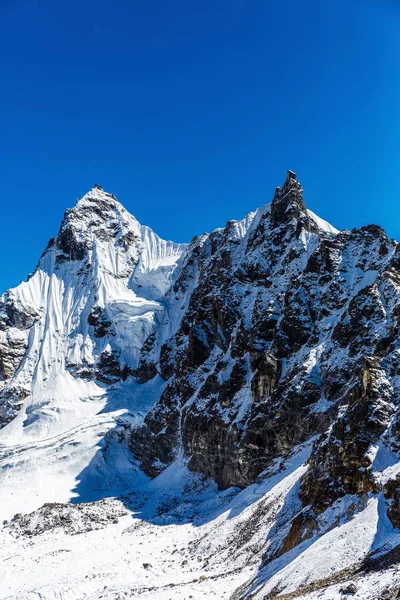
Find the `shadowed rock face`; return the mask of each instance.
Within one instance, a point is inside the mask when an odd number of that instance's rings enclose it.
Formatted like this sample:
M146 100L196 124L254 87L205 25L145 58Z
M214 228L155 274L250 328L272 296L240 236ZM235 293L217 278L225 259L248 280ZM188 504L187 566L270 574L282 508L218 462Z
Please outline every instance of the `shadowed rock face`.
M338 233L312 217L305 206L300 185L290 171L283 186L276 191L271 205L259 210L249 225L228 222L225 228L193 240L169 298L186 298L187 307L176 333L162 347L158 370L168 382L161 398L146 417L144 426L132 432L130 446L148 475L155 476L181 452L189 458L189 467L215 479L221 487L250 485L278 457L287 456L298 444L316 438L308 469L299 489L300 514L295 515L282 551L287 551L318 529L318 516L345 494L359 496L361 506L368 494L380 492L373 471L369 449L380 441L389 443L387 435L397 409L399 361L398 315L400 310L399 246L375 225ZM395 484L388 485L386 493L396 522L397 510Z
M24 388L16 383L9 385L7 389L4 389L20 366L24 358L28 345L29 330L40 316L33 307L21 307L14 297L11 292L7 292L0 300L0 424L12 420L16 415L23 401L28 393Z
M316 228L307 215L306 208L302 195L303 191L301 185L296 179L296 175L293 171L288 171L284 186L278 187L275 194L271 207L271 221L274 228L290 223L293 220L300 224L299 233L301 225L307 228L316 230Z

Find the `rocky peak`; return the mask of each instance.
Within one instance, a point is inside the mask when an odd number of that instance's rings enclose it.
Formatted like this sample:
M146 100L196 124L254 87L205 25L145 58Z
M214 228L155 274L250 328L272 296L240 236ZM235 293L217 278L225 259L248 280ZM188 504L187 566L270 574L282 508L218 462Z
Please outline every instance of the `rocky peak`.
M102 245L112 242L126 250L130 244L140 243L140 226L136 219L126 211L124 207L117 201L115 195L104 191L97 183L93 188L79 200L74 208L66 210L56 242L56 247L60 251L57 258L60 263L66 260L83 260L92 249L95 243Z
M101 222L106 222L117 219L121 220L132 220L137 223L136 219L126 211L126 210L118 201L115 195L105 191L96 183L93 188L88 191L83 197L78 200L74 208L68 209L65 213L61 228L70 222L80 221L90 228Z
M287 223L294 219L301 219L308 220L305 203L302 196L303 192L301 185L296 178L296 174L292 171L288 169L285 183L281 186L277 187L271 206L271 217L273 226L276 227Z

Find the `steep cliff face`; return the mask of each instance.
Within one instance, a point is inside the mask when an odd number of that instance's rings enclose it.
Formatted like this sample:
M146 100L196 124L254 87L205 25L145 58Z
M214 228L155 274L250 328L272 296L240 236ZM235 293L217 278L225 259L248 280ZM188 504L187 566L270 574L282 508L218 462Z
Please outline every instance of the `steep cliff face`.
M302 190L293 173L289 171L285 184L277 190L272 202L240 222L228 222L225 228L192 241L177 279L167 296L169 304L181 303L185 313L176 332L161 348L159 370L169 382L161 398L147 416L143 427L132 433L131 448L141 458L143 469L153 476L173 460L179 451L189 458L189 466L212 477L223 487L250 485L276 457L284 457L297 445L327 431L338 418L349 405L348 397L368 356L377 356L385 364L393 363L396 353L394 316L399 299L396 246L379 227L372 226L340 233L307 211L302 196ZM388 377L382 410L387 414L375 437L379 437L388 426L393 409L392 402L396 371L392 366L391 373L383 369L382 378ZM362 431L369 413L360 399L361 406L353 420ZM371 422L376 418L372 407Z

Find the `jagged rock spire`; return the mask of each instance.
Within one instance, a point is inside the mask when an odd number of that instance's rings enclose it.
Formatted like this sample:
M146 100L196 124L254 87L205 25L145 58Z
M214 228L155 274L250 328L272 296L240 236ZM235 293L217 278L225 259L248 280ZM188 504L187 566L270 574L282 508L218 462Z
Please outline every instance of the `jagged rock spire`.
M296 180L296 173L288 169L285 182L283 186L277 187L272 203L271 212L273 226L283 225L293 219L299 219L301 216L307 218L306 207L302 196L303 190L300 183Z

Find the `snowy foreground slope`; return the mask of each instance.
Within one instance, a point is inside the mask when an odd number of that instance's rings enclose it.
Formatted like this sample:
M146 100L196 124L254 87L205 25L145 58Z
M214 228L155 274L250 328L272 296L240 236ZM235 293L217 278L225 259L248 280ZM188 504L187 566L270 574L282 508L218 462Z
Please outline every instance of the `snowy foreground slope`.
M66 213L57 237L51 240L30 279L0 298L0 543L0 598L56 600L144 598L244 598L362 599L397 598L400 587L400 416L399 409L400 361L400 247L376 225L340 232L306 209L296 176L290 171L283 186L277 188L272 203L186 245L164 241L130 215L114 197L96 186Z

